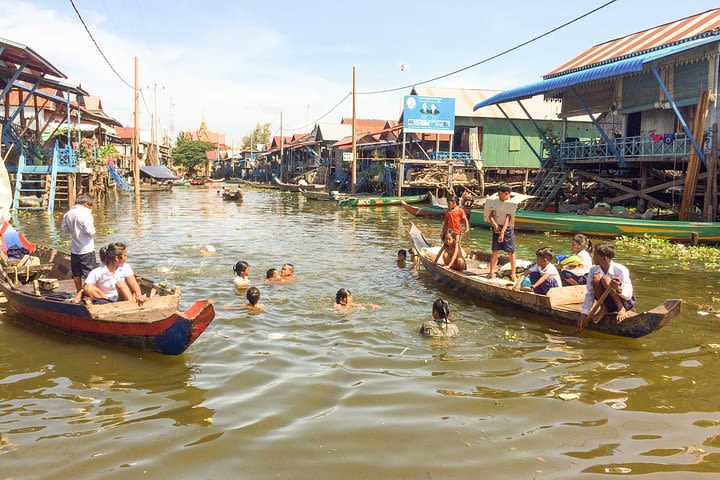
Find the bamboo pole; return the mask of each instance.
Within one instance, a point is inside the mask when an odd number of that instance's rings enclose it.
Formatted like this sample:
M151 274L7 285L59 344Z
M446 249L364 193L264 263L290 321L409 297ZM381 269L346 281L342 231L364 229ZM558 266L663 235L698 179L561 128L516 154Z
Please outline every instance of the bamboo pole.
M136 201L139 201L140 195L139 163L140 159L139 151L140 139L140 130L139 107L140 95L139 78L138 57L134 56L134 78L135 82L134 97L134 124L133 147L133 177L134 189Z
M356 109L356 66L353 66L353 76L352 99L352 161L351 184L351 193L356 193L357 181L357 141L356 134L357 136Z

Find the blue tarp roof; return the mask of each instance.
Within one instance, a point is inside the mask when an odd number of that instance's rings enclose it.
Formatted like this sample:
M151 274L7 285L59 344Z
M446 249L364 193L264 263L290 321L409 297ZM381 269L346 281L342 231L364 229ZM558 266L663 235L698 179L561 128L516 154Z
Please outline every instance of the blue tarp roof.
M655 50L621 60L616 60L580 71L551 78L538 82L504 91L489 98L475 105L474 111L487 106L530 97L596 80L607 78L628 73L642 71L643 65L649 62L681 52L688 49L709 43L720 41L720 37L715 35Z
M177 178L177 175L164 165L158 166L148 166L140 167L140 172L155 179L160 180L169 180Z

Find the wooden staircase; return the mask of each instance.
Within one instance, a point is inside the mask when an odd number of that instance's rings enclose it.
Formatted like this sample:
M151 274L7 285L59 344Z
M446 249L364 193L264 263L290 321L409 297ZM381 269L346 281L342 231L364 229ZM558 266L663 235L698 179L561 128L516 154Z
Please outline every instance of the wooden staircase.
M529 210L542 211L553 201L555 200L570 172L562 166L559 162L553 160L552 164L548 164L541 169L533 187L529 194L536 197L527 202L525 209Z
M49 214L54 212L58 164L58 149L56 145L51 165L27 165L24 151L19 156L15 182L15 189L13 197L12 209L15 213L24 210L47 210Z

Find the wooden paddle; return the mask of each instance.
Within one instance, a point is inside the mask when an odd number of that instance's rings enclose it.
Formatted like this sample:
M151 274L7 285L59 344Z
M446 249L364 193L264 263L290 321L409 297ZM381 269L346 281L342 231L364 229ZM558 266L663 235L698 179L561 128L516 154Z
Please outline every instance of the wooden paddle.
M580 332L584 328L591 319L593 319L593 323L597 323L601 319L594 320L593 316L597 314L598 311L604 303L606 299L610 293L610 288L606 288L606 289L598 300L594 304L586 317L584 322L582 322L579 328Z

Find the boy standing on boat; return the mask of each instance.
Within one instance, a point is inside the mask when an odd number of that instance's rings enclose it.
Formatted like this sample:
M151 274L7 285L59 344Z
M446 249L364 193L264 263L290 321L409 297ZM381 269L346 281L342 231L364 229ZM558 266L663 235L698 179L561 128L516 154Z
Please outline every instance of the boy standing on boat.
M632 309L635 303L635 299L628 269L623 265L614 262L615 250L613 244L602 244L595 247L593 254L593 265L588 273L587 292L578 322L578 329L582 330L588 321L597 321L601 319L608 313L616 313L616 321L621 322L627 318L628 311ZM587 318L595 300L601 304L598 313L591 318Z
M80 194L76 199L75 204L63 217L61 224L61 230L72 234L71 251L71 270L77 293L72 301L79 302L82 296L83 288L83 280L97 265L95 253L94 236L95 232L94 221L91 210L93 199L88 194Z
M505 251L510 261L511 268L510 273L512 282L517 281L516 272L515 239L514 228L515 213L517 208L516 204L509 201L511 194L511 190L510 186L505 184L500 186L497 193L498 201L489 201L486 203L485 212L486 221L490 223L493 232L492 241L492 252L490 268L488 278L494 278L499 256L501 250Z
M447 199L448 210L444 213L444 222L441 237L444 240L447 231L454 231L458 236L469 231L470 227L469 221L464 210L458 206L458 200L456 196L452 196ZM462 231L462 224L465 223L465 232Z

